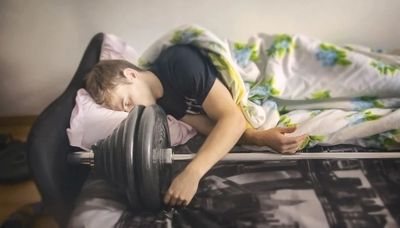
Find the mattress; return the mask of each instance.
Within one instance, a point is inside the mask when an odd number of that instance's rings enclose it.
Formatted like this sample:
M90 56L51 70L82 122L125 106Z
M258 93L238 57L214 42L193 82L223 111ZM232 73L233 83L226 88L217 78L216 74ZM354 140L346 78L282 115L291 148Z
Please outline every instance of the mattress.
M399 227L400 220L400 159L351 159L345 160L319 159L317 160L294 160L243 162L236 161L219 163L210 170L201 181L196 195L188 207L182 208L168 208L158 213L149 213L138 210L134 210L128 205L124 194L93 173L87 181L77 202L69 223L70 227L82 226L87 227ZM374 148L364 148L346 145L328 146L330 147L319 146L302 150L307 153L322 152L358 152L363 151L374 152ZM176 153L195 153L205 138L197 136L186 144L175 148ZM187 163L177 161L173 166L171 176L177 175Z

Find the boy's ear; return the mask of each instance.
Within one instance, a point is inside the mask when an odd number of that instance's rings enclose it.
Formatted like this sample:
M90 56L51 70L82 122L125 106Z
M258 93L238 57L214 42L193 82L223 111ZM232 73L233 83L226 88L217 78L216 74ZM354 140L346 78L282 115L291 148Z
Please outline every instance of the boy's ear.
M130 68L125 68L123 71L124 76L129 80L131 80L135 78L136 78L137 74L136 76L137 72L134 69Z

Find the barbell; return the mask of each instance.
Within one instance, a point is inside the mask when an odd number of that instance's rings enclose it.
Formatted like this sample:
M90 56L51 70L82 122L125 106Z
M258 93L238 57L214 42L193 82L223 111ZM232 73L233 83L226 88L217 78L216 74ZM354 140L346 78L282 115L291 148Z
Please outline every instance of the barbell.
M174 161L189 161L195 157L195 154L175 154L173 149L170 145L170 139L166 115L162 109L157 105L147 106L137 106L131 111L126 119L114 130L112 134L104 139L100 140L93 146L91 151L75 152L68 155L68 162L74 164L85 164L91 166L107 180L111 183L115 184L117 188L125 192L131 207L142 210L157 212L163 208L162 197L171 181L171 171ZM291 160L314 159L369 159L400 158L400 152L345 152L299 153L291 155L278 154L272 153L253 153L248 152L234 153L230 152L220 161L233 161L250 162L268 160Z

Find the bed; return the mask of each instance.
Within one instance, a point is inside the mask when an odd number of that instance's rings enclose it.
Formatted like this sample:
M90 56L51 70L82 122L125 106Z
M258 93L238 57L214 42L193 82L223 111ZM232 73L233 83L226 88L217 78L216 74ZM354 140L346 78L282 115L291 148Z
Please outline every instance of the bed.
M79 165L71 165L66 162L67 155L82 149L70 145L65 129L69 128L71 112L75 104L75 97L78 90L83 87L83 76L99 59L105 34L99 33L92 39L71 82L63 93L42 112L33 127L28 140L30 165L44 204L61 226L78 227L398 227L400 223L400 201L399 197L400 183L399 173L400 159L390 159L312 160L255 162L246 164L235 162L218 164L210 170L200 183L198 192L190 205L184 208L168 208L158 213L149 213L127 203L126 196L96 174L95 170ZM332 146L325 146L309 144L301 151L310 153L317 152L333 152L382 151L382 148L365 147L343 144ZM200 135L196 135L183 145L177 146L176 150L180 153L195 153L205 138ZM181 170L185 164L177 162L173 169L172 176ZM289 122L281 121L283 125Z
M237 162L220 163L213 167L201 181L196 195L189 207L173 209L166 208L159 213L147 213L143 211L129 209L124 194L115 190L110 184L93 174L84 186L70 221L70 227L82 226L87 227L245 227L398 227L400 216L399 206L400 198L398 192L400 188L400 159L352 159L350 160L321 160L269 161L245 163ZM318 146L301 151L310 153L317 152L345 152L375 151L370 149L347 145L337 145L328 147ZM184 145L175 148L176 153L194 153L205 138L199 135ZM175 162L172 175L176 175L187 163L182 162Z

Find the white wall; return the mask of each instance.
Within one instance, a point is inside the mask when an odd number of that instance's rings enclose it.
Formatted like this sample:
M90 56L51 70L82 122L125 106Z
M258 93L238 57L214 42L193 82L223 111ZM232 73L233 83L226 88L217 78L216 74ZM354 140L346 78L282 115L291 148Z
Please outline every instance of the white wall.
M301 33L339 44L355 43L378 48L392 49L400 47L400 0L394 0L246 0L130 0L113 1L109 0L33 0L0 0L0 116L29 115L39 114L44 108L64 90L76 69L86 46L92 36L98 32L114 33L127 41L141 53L158 37L172 28L182 24L195 23L210 29L220 36L244 41L252 34L259 32L276 33L280 32L291 33Z

